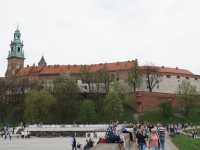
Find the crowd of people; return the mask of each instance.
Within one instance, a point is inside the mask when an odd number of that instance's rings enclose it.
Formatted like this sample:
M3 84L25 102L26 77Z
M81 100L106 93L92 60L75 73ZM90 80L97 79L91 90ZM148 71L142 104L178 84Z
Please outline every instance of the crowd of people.
M72 150L88 150L94 146L94 142L91 138L87 139L86 138L86 142L85 145L83 145L77 142L75 136L73 136L72 139L71 143L72 147Z
M164 150L165 148L165 141L166 129L163 125L159 124L155 125L151 124L137 124L133 126L133 133L138 150L144 150L148 149L155 150Z
M5 126L2 130L1 135L3 139L7 142L11 142L11 133L12 135L11 131L12 132L8 126Z

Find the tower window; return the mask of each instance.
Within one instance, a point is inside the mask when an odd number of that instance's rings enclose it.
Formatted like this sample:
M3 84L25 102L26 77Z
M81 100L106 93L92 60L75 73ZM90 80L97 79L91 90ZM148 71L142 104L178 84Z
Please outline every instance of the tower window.
M18 47L18 52L20 52L20 47Z

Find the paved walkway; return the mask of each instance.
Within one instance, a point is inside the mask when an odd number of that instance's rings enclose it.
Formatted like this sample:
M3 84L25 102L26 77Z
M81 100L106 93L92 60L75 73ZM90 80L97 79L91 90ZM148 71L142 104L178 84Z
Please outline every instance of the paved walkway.
M69 138L33 138L27 139L15 138L10 142L12 143L5 143L5 142L1 137L0 139L0 150L71 150L71 146L69 140ZM84 139L78 138L77 137L77 142L83 143L85 142Z
M6 143L5 142L3 139L0 139L0 150L57 150L71 150L71 146L69 140L69 138L36 138L24 139L18 138L20 139L14 138L10 144ZM167 137L166 142L166 150L178 150L171 141L169 137ZM82 138L77 138L77 142L84 144L85 140ZM138 150L136 149L138 148L134 147L130 150ZM106 150L105 148L104 150Z
M178 149L172 142L169 136L166 137L165 150L178 150ZM134 145L133 148L133 150L137 150L136 145Z
M166 146L165 144L166 148L165 146L166 150L178 150L178 149L172 142L169 136L167 136L166 139Z

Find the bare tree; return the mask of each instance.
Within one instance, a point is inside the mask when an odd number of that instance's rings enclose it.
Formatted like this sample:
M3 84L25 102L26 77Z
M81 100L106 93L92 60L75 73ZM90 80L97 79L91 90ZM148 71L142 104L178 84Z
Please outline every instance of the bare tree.
M143 69L144 76L146 77L146 81L147 87L149 90L149 92L152 92L155 87L160 83L161 77L160 79L161 75L159 71L159 67L157 67L153 65L145 65L147 66L143 66L142 70Z

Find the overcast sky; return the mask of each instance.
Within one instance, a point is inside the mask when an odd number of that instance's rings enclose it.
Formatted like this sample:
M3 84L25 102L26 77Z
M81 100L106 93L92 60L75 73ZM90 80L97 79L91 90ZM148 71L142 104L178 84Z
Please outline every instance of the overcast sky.
M198 0L0 0L0 17L1 21L0 26L0 76L4 76L6 70L9 47L10 42L13 38L13 34L18 24L21 32L24 43L24 49L26 58L25 63L31 65L38 62L43 54L48 64L84 64L130 60L137 58L140 64L145 64L150 62L156 65L185 68L190 70L195 73L200 74L200 64L199 60L200 56L200 1Z

